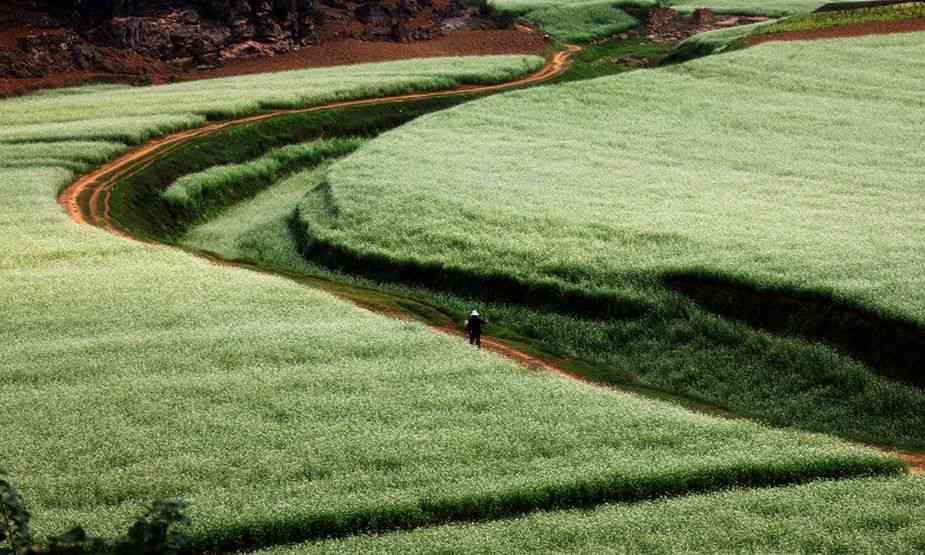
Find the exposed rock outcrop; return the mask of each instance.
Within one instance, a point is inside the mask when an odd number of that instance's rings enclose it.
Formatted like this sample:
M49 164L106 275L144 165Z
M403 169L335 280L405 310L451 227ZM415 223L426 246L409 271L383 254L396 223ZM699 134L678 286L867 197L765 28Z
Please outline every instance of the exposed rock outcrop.
M321 42L346 38L405 41L430 39L442 32L441 21L467 11L465 0L13 0L15 6L0 17L19 18L22 25L32 31L18 40L15 50L0 48L0 76L39 76L50 71L73 69L137 74L142 65L136 58L179 67L210 67L245 58L270 56Z

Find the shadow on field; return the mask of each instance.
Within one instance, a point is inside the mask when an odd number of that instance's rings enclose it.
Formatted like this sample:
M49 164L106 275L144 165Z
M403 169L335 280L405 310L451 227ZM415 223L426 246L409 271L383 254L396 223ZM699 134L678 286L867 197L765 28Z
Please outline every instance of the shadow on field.
M639 318L653 308L642 301L622 296L615 292L589 292L577 287L569 287L553 281L541 282L525 279L499 272L480 271L448 266L434 262L397 260L383 254L357 251L317 237L308 220L297 212L290 221L292 234L303 257L324 267L380 282L401 284L432 289L503 304L520 305L539 310L598 320ZM317 196L325 211L336 219L338 209L331 199L329 185L323 184L308 194Z
M781 290L761 290L749 284L719 276L709 276L701 274L675 274L662 277L664 284L706 310L724 317L740 321L761 330L828 344L863 362L879 375L920 388L925 388L925 374L922 370L925 359L925 330L910 322L879 315L859 305L829 297L822 293Z

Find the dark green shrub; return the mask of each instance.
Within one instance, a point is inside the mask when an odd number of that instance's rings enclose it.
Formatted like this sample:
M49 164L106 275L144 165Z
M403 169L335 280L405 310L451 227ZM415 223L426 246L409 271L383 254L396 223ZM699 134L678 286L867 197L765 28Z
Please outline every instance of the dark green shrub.
M34 545L29 527L30 514L14 487L7 481L0 478L0 555L33 555L39 553L65 554L70 553L97 553L110 551L100 539L90 537L82 527L76 526L57 536L52 536L41 549ZM119 553L135 555L178 555L188 541L185 535L177 528L191 525L190 519L182 512L188 507L188 503L178 500L156 500L132 525L124 538L118 541L115 547ZM5 474L0 470L0 476Z
M26 509L15 488L6 480L0 478L0 553L11 553L16 555L32 553L32 546L31 533L29 527L30 514ZM0 470L0 476L5 474ZM3 547L8 545L8 549Z
M187 538L175 527L191 525L190 519L182 512L188 507L188 503L178 500L168 500L166 501L156 501L150 506L145 514L138 518L130 528L126 537L119 543L119 551L126 554L163 555L176 555L187 542Z

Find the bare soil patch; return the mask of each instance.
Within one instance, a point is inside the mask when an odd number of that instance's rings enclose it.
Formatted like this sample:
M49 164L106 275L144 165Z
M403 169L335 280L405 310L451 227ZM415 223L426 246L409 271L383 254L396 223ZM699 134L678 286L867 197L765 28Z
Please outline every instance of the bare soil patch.
M136 84L160 84L172 81L187 81L230 76L405 59L452 56L510 54L544 54L549 44L539 33L524 27L508 30L462 30L429 40L410 42L365 41L354 39L346 39L303 48L276 56L241 60L217 68L205 69L179 70L165 63L152 63L139 57L136 64L128 64L134 71L123 73L107 73L96 71L53 72L43 77L25 78L0 78L0 97L18 95L42 89L66 87L97 82ZM22 27L0 27L0 55L8 47L14 47L25 31Z
M542 55L548 46L547 41L539 34L525 27L509 30L461 31L430 40L406 43L365 41L349 39L322 45L306 47L296 51L268 58L245 60L215 69L199 70L176 76L182 80L188 80L331 66L399 60L403 59L454 56L516 54L531 54Z
M746 47L773 41L795 41L842 38L871 35L916 32L925 31L925 19L914 19L910 20L887 22L879 22L856 24L833 28L820 29L809 31L789 32L752 36L745 39Z

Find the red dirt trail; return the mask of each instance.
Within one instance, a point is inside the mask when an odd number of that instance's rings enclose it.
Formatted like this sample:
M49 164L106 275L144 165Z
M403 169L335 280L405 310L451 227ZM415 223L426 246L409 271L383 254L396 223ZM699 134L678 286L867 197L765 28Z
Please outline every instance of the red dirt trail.
M136 173L189 140L235 126L261 121L288 114L320 111L347 107L406 102L429 98L495 91L539 83L563 72L568 67L570 56L581 49L570 44L566 49L555 54L541 70L529 76L503 84L484 86L467 86L440 92L413 94L333 103L302 109L274 111L253 116L209 124L203 127L171 134L136 148L75 181L59 195L58 202L75 222L97 226L127 240L140 241L117 227L111 219L109 205L111 190L118 181ZM549 372L586 385L611 391L618 391L614 387L593 382L566 370L552 362L516 349L484 336L481 345L487 350L504 357L525 368ZM873 446L869 446L885 454L899 458L908 463L910 474L925 474L925 453L889 451ZM249 266L208 256L204 257L212 262L224 266L260 271ZM431 327L432 331L462 337L460 331L451 326ZM395 318L411 320L407 314L390 311L385 315Z
M925 31L925 19L913 19L900 21L853 24L840 27L794 32L772 33L747 37L745 41L746 46L752 46L768 42L813 40L857 37L871 35L877 35L916 32Z

